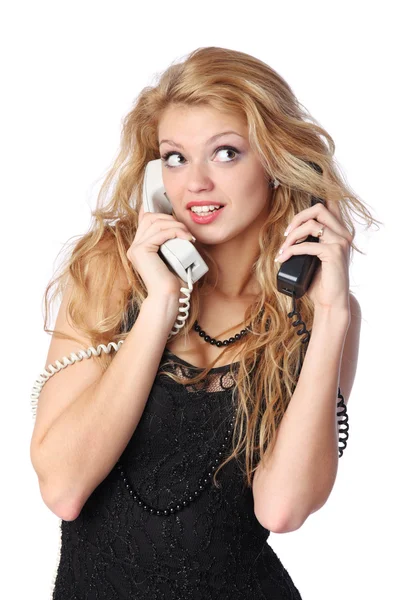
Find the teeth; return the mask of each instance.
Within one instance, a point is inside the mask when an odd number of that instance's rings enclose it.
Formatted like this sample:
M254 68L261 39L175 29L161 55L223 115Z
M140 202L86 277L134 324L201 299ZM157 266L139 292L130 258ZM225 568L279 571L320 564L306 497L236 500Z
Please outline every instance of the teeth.
M217 209L221 207L219 206L210 205L206 206L193 206L191 207L191 211L197 213L205 213L212 212Z

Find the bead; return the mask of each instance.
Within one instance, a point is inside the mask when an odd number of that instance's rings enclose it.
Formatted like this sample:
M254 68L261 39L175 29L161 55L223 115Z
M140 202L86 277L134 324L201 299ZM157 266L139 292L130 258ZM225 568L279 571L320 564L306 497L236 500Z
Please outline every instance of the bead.
M196 319L194 326L194 330L198 332L201 337L207 342L213 345L217 345L219 348L221 345L226 346L237 341L241 339L241 337L247 333L247 329L242 329L240 333L235 334L235 336L223 341L218 341L206 334L205 330L202 330Z
M144 502L130 485L121 464L117 462L117 468L123 480L124 486L128 490L130 495L140 508L153 515L154 514L158 516L174 514L177 511L182 510L202 494L212 478L213 474L221 460L221 458L224 454L224 450L227 444L223 442L217 454L218 458L216 458L212 461L209 472L204 476L199 479L198 488L181 500L177 502L174 506L171 506L167 509L159 509L150 506ZM230 340L218 341L206 335L196 321L195 326L196 331L200 331L200 336L204 337L205 341L211 341L218 346L227 345L236 340L230 337ZM235 415L229 425L229 429L223 440L227 442L231 433L231 429L235 420ZM237 406L233 412L237 414ZM235 337L237 338L238 333Z
M186 496L183 500L168 509L156 509L143 504L136 494L132 498L138 501L138 505L148 510L150 514L163 515L173 514L175 511L182 510L202 494L202 492L210 482L224 453L223 451L227 445L223 443L220 450L217 454L219 458L214 459L207 476L199 480L198 489L194 490L191 495ZM218 347L227 346L239 340L251 330L243 329L232 337L223 341L212 338L201 328L197 321L195 321L194 330L207 342ZM337 408L341 407L344 411L336 413L338 418L343 419L339 423L341 429L339 433L344 435L344 439L338 439L344 446L339 448L339 457L341 457L347 444L348 434L348 424L347 409L339 389L338 394L341 399L337 404ZM229 428L223 442L229 441L236 418L238 407L234 409L234 416L229 424ZM121 465L117 465L125 484L127 481ZM133 493L128 484L126 486L130 491L131 496ZM309 340L305 339L303 343ZM345 432L342 431L345 427Z

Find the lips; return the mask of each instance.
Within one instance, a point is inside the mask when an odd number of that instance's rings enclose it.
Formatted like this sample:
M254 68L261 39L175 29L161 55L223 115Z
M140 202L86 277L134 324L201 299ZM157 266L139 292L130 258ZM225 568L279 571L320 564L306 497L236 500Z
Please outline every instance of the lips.
M214 222L223 211L224 206L221 206L221 208L217 210L215 210L211 213L207 215L201 213L199 214L193 212L193 211L189 210L191 218L194 223L201 224L206 224Z
M191 207L194 206L224 206L224 204L219 202L204 200L206 201L193 201L189 202L186 206L186 208L190 210Z

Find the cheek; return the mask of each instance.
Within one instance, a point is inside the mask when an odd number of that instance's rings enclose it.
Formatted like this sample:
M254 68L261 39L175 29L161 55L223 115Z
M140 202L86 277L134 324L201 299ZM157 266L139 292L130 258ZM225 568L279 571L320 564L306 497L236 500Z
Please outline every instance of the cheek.
M249 200L256 214L263 208L264 208L268 197L268 186L263 173L258 169L254 169L250 174L246 171L246 176L241 179L237 180L237 184L234 188L232 195L248 205Z
M166 191L167 195L174 197L178 194L179 194L179 190L181 189L181 185L179 183L176 178L168 177L169 176L164 176L163 183L164 181L164 187Z

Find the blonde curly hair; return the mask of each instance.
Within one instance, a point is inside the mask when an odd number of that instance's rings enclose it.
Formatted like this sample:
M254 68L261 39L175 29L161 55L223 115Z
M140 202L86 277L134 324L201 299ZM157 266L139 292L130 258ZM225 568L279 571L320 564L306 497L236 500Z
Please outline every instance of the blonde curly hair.
M160 157L158 147L158 124L163 113L170 106L194 107L203 106L234 114L246 120L250 145L256 151L269 177L280 180L268 217L259 234L259 255L252 268L262 292L246 311L245 320L253 334L242 337L239 368L236 376L237 411L231 453L214 473L214 484L218 472L230 460L244 454L244 476L249 487L258 462L273 452L278 427L292 396L304 356L304 346L287 316L292 307L292 299L276 290L276 274L280 263L274 262L286 225L297 213L310 206L310 194L338 204L346 228L355 236L352 213L363 217L368 226L379 223L345 181L334 159L335 145L333 140L300 103L285 80L263 61L242 52L216 47L206 47L197 49L162 73L155 84L144 88L137 97L131 110L123 120L120 150L101 187L89 231L74 241L56 276L49 283L44 294L45 310L44 331L66 338L65 334L47 328L50 302L63 293L70 276L75 284L68 308L68 317L74 326L91 339L94 346L127 338L128 312L137 314L147 294L142 280L127 258L127 252L136 234L143 187L144 170L149 161ZM176 338L187 335L199 315L199 292L209 283L207 274L193 286L190 316ZM313 305L306 294L296 301L303 320L309 330L313 321ZM124 283L118 307L109 312L108 300L118 273L122 273ZM185 384L194 384L202 380L230 346L225 346L217 359L195 377L183 379L163 370L168 377ZM105 371L114 355L104 353L95 358ZM97 320L94 327L87 322L88 301ZM323 169L324 179L310 165L312 161ZM203 258L209 264L214 260L202 249ZM130 201L132 193L138 199L134 207ZM48 292L56 286L51 300ZM363 254L352 242L351 248Z

